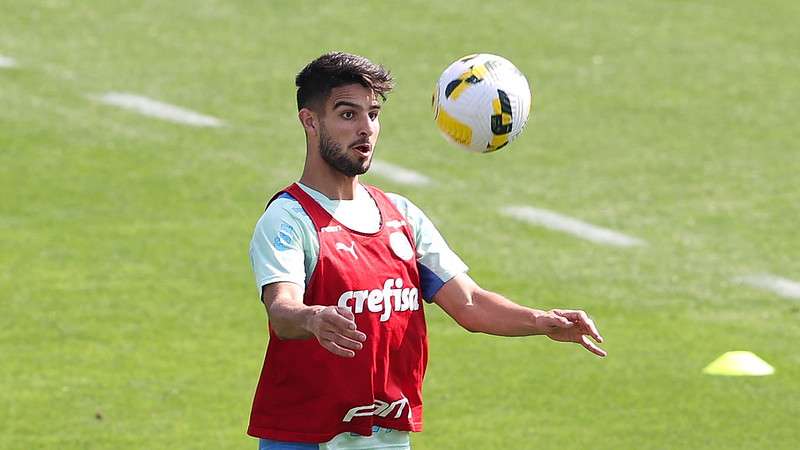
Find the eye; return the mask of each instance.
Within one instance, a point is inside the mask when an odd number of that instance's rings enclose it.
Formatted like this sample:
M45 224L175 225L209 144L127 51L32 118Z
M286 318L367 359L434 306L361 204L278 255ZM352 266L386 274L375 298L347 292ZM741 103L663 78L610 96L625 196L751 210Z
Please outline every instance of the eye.
M370 112L369 113L369 118L372 120L378 119L379 113L378 111L372 111Z
M344 119L349 120L353 118L354 118L354 112L352 111L346 111L341 114L341 115Z

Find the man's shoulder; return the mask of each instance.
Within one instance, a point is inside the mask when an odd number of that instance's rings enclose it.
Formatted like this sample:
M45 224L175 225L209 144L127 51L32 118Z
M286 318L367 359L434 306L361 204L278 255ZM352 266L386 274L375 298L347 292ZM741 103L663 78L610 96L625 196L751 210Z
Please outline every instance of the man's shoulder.
M296 214L305 213L302 207L298 201L288 193L282 192L273 200L267 205L264 214L279 214L284 212Z
M298 201L287 193L283 193L270 202L267 207L257 222L256 228L279 228L281 224L298 225L305 225L310 219Z
M409 199L401 195L394 193L386 193L386 195L405 219L410 226L418 242L424 239L426 235L430 234L435 228L426 214Z
M422 211L409 199L399 194L387 192L385 194L387 197L402 215L407 218L415 218L422 215Z

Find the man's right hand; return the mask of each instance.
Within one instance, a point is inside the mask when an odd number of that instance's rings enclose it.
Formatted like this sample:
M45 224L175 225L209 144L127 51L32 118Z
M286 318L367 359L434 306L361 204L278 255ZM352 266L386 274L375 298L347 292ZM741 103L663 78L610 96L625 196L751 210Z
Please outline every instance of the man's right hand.
M336 306L313 306L313 311L308 317L305 328L316 337L321 346L335 355L350 358L355 357L355 351L363 348L363 343L366 339L366 335L356 329L355 318L352 312L347 308Z

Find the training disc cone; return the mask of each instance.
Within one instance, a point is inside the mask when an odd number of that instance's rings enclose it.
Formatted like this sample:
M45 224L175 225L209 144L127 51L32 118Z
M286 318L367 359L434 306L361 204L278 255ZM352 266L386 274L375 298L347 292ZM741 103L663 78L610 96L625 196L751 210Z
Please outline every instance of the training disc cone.
M762 376L774 374L775 370L772 366L753 353L748 351L733 351L726 352L703 369L703 373L711 375L736 376Z

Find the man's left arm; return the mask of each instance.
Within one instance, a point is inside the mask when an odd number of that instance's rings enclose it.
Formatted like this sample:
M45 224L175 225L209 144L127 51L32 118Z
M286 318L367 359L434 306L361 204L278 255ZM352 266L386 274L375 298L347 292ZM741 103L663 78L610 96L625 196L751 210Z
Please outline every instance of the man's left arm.
M479 332L502 336L516 336L545 335L556 341L578 343L591 352L601 357L606 356L606 352L595 344L592 339L600 344L603 340L591 318L584 311L555 309L547 311L525 307L515 303L499 294L483 289L466 274L462 273L447 281L433 296L433 300L437 304L461 326L471 332Z

